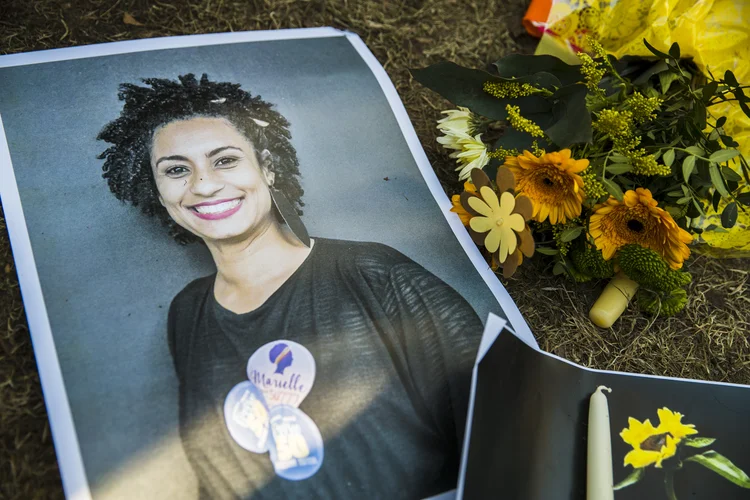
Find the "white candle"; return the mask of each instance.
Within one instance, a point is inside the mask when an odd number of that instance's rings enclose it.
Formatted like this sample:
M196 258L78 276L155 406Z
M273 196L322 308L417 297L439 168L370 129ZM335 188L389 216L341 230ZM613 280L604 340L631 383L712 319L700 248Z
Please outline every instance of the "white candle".
M588 425L587 476L587 500L614 500L612 457L609 413L607 399L602 390L612 391L604 386L599 386L590 398Z

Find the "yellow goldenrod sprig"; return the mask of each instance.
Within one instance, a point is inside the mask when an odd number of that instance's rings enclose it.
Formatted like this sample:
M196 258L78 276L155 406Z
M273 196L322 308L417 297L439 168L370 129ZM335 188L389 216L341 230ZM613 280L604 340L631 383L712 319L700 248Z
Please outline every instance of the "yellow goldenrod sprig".
M639 92L634 92L632 95L628 96L625 102L625 106L632 114L634 120L640 123L646 123L656 118L656 112L660 106L660 99L656 97L647 98Z
M546 150L540 147L537 140L533 140L531 147L532 152L535 156L540 157L546 154Z
M585 38L585 42L596 57L602 60L603 69L605 73L609 72L620 81L627 86L628 82L620 76L612 64L608 56L606 51L599 41L588 34Z
M509 104L505 107L508 114L507 120L512 127L517 130L528 133L533 137L544 137L544 131L536 124L530 120L521 116L519 106L515 106Z
M519 151L513 148L509 149L504 148L500 147L492 151L488 152L488 156L495 159L504 160L508 157L515 157L520 155Z
M597 200L608 194L608 193L603 184L598 179L598 175L589 167L580 174L579 174L583 180L584 184L582 188L588 200Z
M483 83L483 88L484 92L498 98L502 99L524 97L538 92L540 90L528 83L506 82L488 82Z
M603 68L587 54L579 51L577 54L582 63L580 69L581 74L585 77L587 89L591 92L602 97L604 96L604 90L599 87L599 84L607 70Z
M650 154L646 154L646 149L640 148L627 153L626 153L633 167L632 172L637 175L654 176L666 176L671 174L671 169L668 165L658 163L654 155Z

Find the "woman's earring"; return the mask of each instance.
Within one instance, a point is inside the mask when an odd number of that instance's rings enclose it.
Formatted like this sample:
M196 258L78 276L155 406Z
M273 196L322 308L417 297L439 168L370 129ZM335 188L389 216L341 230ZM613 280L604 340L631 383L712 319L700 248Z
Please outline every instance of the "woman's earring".
M270 192L272 200L285 223L293 233L306 247L310 248L310 238L305 226L295 209L283 192L270 186Z

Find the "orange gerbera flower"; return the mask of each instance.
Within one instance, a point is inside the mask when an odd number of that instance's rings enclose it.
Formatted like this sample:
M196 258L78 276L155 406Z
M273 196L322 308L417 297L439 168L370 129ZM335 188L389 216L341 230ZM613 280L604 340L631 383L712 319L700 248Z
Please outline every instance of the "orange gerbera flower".
M673 269L679 269L691 253L687 245L693 238L689 233L679 227L668 212L658 207L649 190L644 188L626 191L622 203L611 196L605 203L594 206L594 213L590 219L589 231L598 249L602 251L605 260L611 259L620 247L633 243L649 248L660 254Z
M583 180L578 174L588 167L589 161L585 159L577 160L571 158L571 152L568 148L557 152L547 153L538 158L528 151L518 157L506 157L505 164L515 175L517 193L525 195L531 199L533 206L533 219L541 223L548 218L552 224L563 223L580 215L584 196L582 188L584 184Z

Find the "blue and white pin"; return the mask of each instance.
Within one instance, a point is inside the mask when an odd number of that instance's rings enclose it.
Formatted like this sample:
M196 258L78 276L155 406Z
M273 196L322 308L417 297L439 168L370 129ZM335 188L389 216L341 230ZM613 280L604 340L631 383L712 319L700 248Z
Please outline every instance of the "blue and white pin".
M270 457L277 475L285 479L296 481L306 479L314 475L322 466L324 454L324 448L321 433L311 418L298 408L286 405L276 405L270 411L271 438L269 442Z
M247 375L249 380L262 391L269 408L281 404L287 405L297 408L309 393L314 383L316 372L316 365L313 356L305 347L298 343L286 340L279 340L263 345L249 358L247 366Z
M231 436L242 448L255 453L265 453L268 449L270 426L269 411L262 392L252 383L247 380L234 386L225 399L224 408L225 423Z

